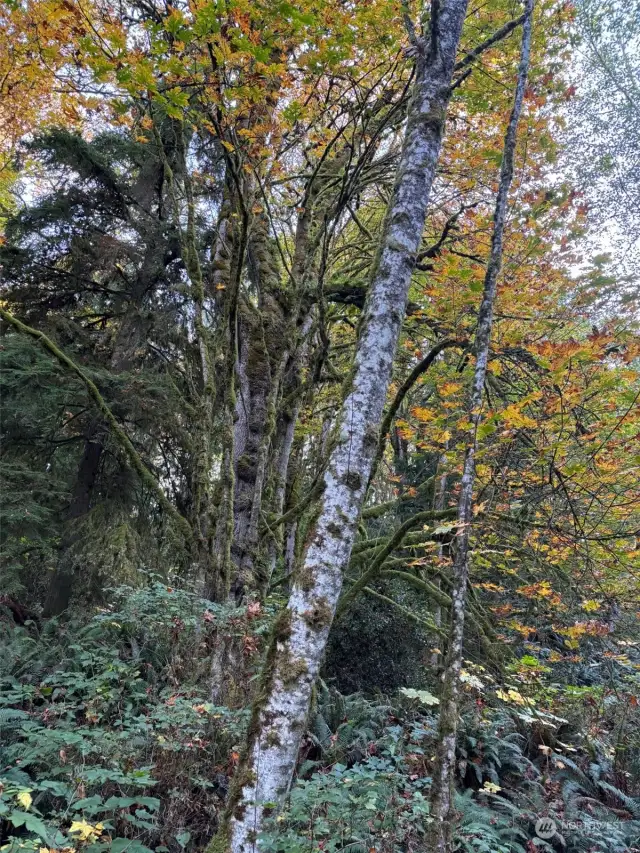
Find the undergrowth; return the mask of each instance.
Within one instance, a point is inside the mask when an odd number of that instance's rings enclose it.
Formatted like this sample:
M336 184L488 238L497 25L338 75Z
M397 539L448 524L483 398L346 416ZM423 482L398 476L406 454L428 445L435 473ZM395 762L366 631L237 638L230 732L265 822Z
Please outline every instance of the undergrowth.
M202 851L216 831L247 720L249 701L272 611L255 606L226 609L153 579L145 589L122 587L111 591L112 605L97 612L90 620L18 625L0 618L3 652L0 668L0 822L2 850L162 853ZM519 687L536 701L516 691L516 670L503 690L483 670L463 671L463 700L458 745L455 850L459 853L531 853L535 850L571 853L626 853L640 849L640 801L632 772L637 750L624 731L635 731L637 711L603 687L540 686L527 668ZM317 682L295 782L284 810L270 820L259 842L264 853L411 853L423 850L429 822L430 777L437 734L437 698L426 690L402 688L395 696L342 695L332 683ZM236 692L232 708L210 701L212 653L223 637L233 639L242 657L244 695ZM540 818L553 821L554 835L541 838L535 827ZM619 680L636 678L634 661L624 658Z

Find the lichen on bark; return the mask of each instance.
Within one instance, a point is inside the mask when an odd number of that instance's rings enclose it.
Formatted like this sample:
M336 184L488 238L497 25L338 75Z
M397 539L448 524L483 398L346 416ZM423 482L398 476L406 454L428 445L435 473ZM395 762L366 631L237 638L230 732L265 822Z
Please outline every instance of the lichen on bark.
M233 798L220 831L233 853L253 851L264 819L265 804L281 803L289 788L308 711L312 689L319 670L354 538L377 442L377 437L416 255L420 245L432 183L439 154L456 53L467 6L467 0L444 0L432 22L432 30L418 58L416 78L396 181L385 224L377 262L373 268L359 336L351 381L336 427L334 443L324 477L324 488L320 510L304 560L300 582L295 580L286 610L290 634L284 639L272 638L239 773L244 781L248 770L254 771L254 782L234 785ZM285 669L291 660L306 661L306 669L291 681ZM316 612L321 613L319 624L308 616Z

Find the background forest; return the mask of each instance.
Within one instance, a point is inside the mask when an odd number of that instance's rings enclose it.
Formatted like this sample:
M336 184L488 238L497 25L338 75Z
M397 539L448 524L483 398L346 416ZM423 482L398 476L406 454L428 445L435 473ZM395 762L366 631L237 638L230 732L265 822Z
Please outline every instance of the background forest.
M640 849L640 310L636 267L640 234L640 6L637 0L431 0L26 0L0 3L0 547L0 849L8 851L350 853L621 853Z

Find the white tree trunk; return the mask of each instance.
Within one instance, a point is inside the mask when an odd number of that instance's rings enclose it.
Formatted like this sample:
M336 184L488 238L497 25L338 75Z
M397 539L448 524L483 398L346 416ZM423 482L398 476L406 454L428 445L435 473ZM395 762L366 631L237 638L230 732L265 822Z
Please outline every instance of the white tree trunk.
M353 543L373 457L417 251L421 243L429 198L440 150L457 49L468 0L443 0L432 5L431 33L416 43L417 72L395 186L386 219L380 249L372 274L350 386L340 416L336 441L325 476L321 511L302 567L296 574L288 605L279 617L269 649L249 731L245 753L233 782L225 819L214 847L240 853L256 850L264 815L280 806L290 786L305 725L312 687L317 677Z
M513 175L518 123L520 118L528 74L532 24L533 0L525 0L525 17L523 28L521 54L513 106L505 137L499 185L494 212L494 223L490 255L486 270L483 293L479 311L474 350L476 362L468 402L469 419L471 426L466 449L459 496L454 560L450 639L446 657L443 688L440 703L439 734L431 796L432 836L430 849L437 853L448 853L452 848L451 838L459 679L462 662L465 613L469 568L469 549L473 510L472 502L475 478L475 458L489 352L498 276L502 265L504 228L508 205L508 195Z

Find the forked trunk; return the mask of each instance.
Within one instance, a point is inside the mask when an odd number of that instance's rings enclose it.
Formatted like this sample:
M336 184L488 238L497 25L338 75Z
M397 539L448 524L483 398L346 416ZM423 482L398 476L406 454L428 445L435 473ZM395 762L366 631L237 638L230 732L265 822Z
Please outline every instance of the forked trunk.
M242 761L234 779L225 818L215 847L242 853L255 849L265 813L278 806L286 795L293 775L312 690L320 666L341 588L343 571L348 563L377 441L378 432L417 251L420 246L432 184L440 149L458 44L468 0L445 0L433 6L430 38L416 44L418 55L417 72L395 187L386 218L381 246L374 266L349 390L341 411L335 445L326 471L321 511L303 564L295 578L289 602L277 621L270 644Z

